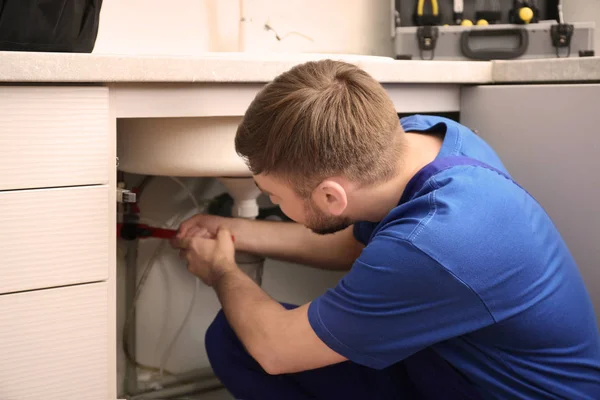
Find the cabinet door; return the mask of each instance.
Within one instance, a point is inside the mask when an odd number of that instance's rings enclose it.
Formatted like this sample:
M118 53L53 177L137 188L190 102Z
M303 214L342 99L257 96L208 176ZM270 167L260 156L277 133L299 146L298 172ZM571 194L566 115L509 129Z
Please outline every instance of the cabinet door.
M109 127L108 88L101 87L0 86L0 190L52 187L107 183L109 171Z
M12 294L0 295L0 400L108 400L108 324L108 287L106 282Z
M600 318L600 99L600 84L582 84L578 85L525 85L483 86L464 88L461 94L461 122L477 132L497 151L510 173L521 184L541 203L553 220L574 256L593 300L597 314Z
M0 191L0 284L0 293L14 292L104 280L108 279L110 260L109 256L110 241L114 241L116 237L110 235L109 202L109 189L106 185L96 186L8 191Z

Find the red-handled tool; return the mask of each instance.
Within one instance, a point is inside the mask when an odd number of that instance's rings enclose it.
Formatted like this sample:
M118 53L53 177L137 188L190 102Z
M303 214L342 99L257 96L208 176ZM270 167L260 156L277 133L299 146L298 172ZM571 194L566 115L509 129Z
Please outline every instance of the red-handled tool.
M147 238L172 239L177 235L177 230L153 227L145 224L129 223L123 224L118 222L117 227L117 236L126 240L131 240ZM231 239L235 244L235 238L232 234Z
M177 235L177 230L153 227L145 224L135 224L117 224L117 236L127 240L133 240L143 238L150 238L171 239Z

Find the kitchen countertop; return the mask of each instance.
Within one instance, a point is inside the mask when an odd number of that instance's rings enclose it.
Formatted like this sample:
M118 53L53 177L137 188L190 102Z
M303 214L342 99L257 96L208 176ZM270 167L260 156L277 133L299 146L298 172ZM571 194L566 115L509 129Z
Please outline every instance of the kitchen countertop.
M306 61L329 58L351 62L361 67L382 83L466 84L548 82L600 81L600 57L592 57L561 59L508 60L487 62L475 61L448 61L396 60L386 57L332 54L292 54L208 53L198 56L136 56L60 53L0 52L0 82L78 82L87 83L145 83L244 82L267 82L295 65Z
M491 63L468 61L455 62L451 61L399 61L386 57L360 56L333 54L259 54L237 53L209 53L199 56L130 56L60 53L0 52L0 82L104 82L108 83L127 82L268 82L281 73L302 62L326 58L330 58L352 62L364 69L382 83L486 83L491 81Z
M499 83L546 82L566 82L589 81L600 81L600 57L580 57L575 58L545 59L516 60L514 61L503 60L494 61L492 71L492 80Z

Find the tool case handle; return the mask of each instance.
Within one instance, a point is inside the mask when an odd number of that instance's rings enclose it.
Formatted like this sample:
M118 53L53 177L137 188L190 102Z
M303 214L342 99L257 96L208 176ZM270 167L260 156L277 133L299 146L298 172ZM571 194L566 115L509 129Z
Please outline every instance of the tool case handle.
M503 29L487 29L483 30L475 29L463 32L461 36L461 50L464 56L472 59L479 60L510 59L520 57L526 52L529 43L527 30L522 28L507 28ZM470 39L474 37L499 37L501 36L517 36L519 40L519 47L512 49L472 49L470 46Z

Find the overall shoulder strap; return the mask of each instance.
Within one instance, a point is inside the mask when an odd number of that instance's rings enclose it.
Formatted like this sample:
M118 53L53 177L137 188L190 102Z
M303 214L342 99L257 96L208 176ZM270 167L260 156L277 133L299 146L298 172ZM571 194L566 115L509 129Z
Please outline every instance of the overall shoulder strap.
M456 166L477 166L491 170L511 181L522 189L525 190L509 176L505 173L487 164L472 158L464 156L450 156L437 159L423 167L408 183L403 193L400 204L404 203L414 196L423 186L432 176Z

